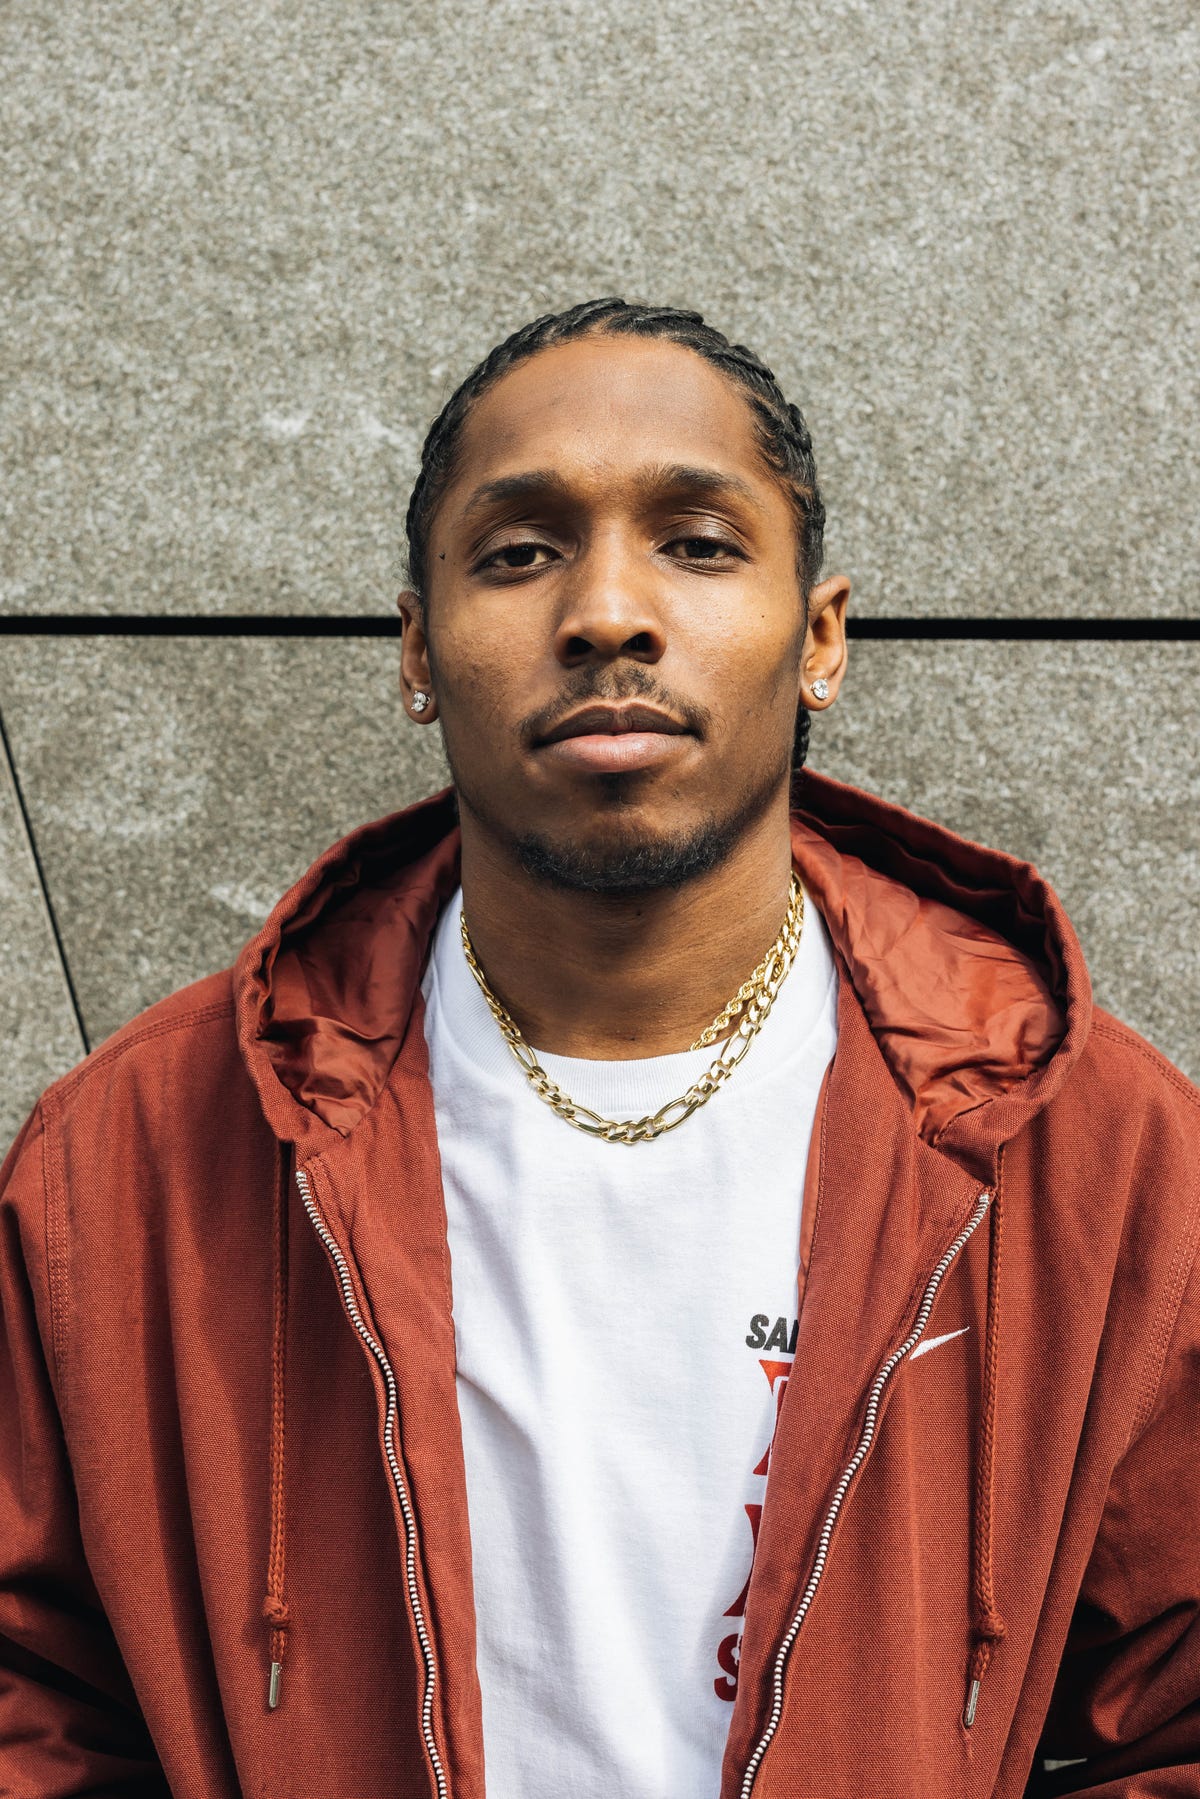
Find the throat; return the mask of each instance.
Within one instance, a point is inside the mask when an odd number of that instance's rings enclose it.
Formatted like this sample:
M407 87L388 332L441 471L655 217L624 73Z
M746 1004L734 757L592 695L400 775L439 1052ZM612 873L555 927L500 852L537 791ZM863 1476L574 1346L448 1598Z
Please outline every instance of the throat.
M769 1004L764 985L788 966L798 944L804 903L788 861L782 880L733 907L699 891L674 892L620 905L582 905L575 894L569 907L555 894L536 927L505 937L475 902L464 880L463 952L504 1034L551 1055L588 1060L640 1060L720 1045L756 1005Z

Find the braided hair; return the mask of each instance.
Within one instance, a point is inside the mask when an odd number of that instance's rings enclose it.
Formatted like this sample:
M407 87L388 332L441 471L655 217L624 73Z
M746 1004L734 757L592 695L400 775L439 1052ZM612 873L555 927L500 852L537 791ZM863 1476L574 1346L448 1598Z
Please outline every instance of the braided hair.
M437 415L426 436L406 518L408 583L421 598L425 596L429 532L435 510L454 474L464 425L475 402L510 369L548 347L592 334L625 334L666 339L696 352L742 387L750 405L763 458L785 485L797 514L797 563L801 592L805 602L822 563L825 514L809 431L800 409L787 401L772 370L746 346L733 343L694 311L630 303L618 297L605 297L537 317L502 341L468 374ZM807 753L809 713L799 708L793 764L800 769Z

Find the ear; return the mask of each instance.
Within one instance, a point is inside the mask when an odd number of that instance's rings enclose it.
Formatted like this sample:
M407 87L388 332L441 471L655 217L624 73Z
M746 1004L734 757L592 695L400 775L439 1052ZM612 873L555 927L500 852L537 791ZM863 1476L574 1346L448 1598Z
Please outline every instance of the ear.
M800 702L811 711L823 711L833 704L844 676L847 659L845 620L851 585L848 576L836 575L815 585L810 592L808 602L808 620L802 660ZM814 682L824 682L824 697L812 691Z
M400 687L406 709L414 721L424 724L429 723L436 717L437 707L430 666L428 643L424 626L424 610L419 596L413 590L404 590L398 595L396 603L402 619L402 642L400 664ZM413 704L416 694L426 695L426 703L422 706Z

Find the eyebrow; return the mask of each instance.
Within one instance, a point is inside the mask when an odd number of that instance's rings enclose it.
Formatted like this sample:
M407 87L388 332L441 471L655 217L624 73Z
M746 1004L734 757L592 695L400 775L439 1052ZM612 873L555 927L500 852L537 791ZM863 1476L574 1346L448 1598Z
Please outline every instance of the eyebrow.
M647 470L638 477L635 484L642 498L649 501L688 493L714 501L736 499L761 511L761 503L751 485L733 473L711 468L682 464L662 464ZM554 470L532 470L498 478L477 488L465 503L463 515L465 519L491 506L512 500L568 500L572 492L570 484Z
M468 518L494 504L512 499L531 499L565 497L568 491L567 485L555 472L548 470L535 470L498 478L477 488L464 505L463 516Z
M731 472L700 466L675 464L659 466L646 472L637 482L647 499L681 492L687 492L714 500L737 499L750 504L757 510L761 508L761 503L751 484Z

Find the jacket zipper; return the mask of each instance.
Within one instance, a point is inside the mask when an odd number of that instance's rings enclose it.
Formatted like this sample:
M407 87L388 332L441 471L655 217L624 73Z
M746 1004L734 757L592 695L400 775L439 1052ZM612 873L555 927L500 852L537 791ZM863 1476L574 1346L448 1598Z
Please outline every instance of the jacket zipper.
M424 1663L425 1685L421 1717L424 1744L436 1782L439 1799L447 1799L448 1783L433 1731L432 1718L437 1675L436 1664L421 1601L416 1572L416 1524L407 1484L394 1447L394 1428L398 1410L397 1389L393 1369L380 1343L367 1328L356 1300L345 1258L322 1218L314 1200L307 1172L300 1168L295 1177L304 1207L335 1268L345 1309L355 1329L379 1365L386 1383L387 1403L384 1427L385 1454L405 1525L405 1571L408 1599Z
M869 1389L863 1428L853 1457L842 1472L821 1529L814 1564L797 1611L777 1651L774 1667L772 1707L768 1722L748 1762L740 1790L740 1799L750 1798L762 1761L779 1725L783 1703L784 1676L790 1652L809 1611L823 1575L833 1531L851 1485L868 1454L875 1438L880 1402L891 1377L922 1337L939 1287L953 1263L986 1214L991 1200L990 1191L980 1193L970 1218L945 1251L929 1279L912 1330L879 1369Z

